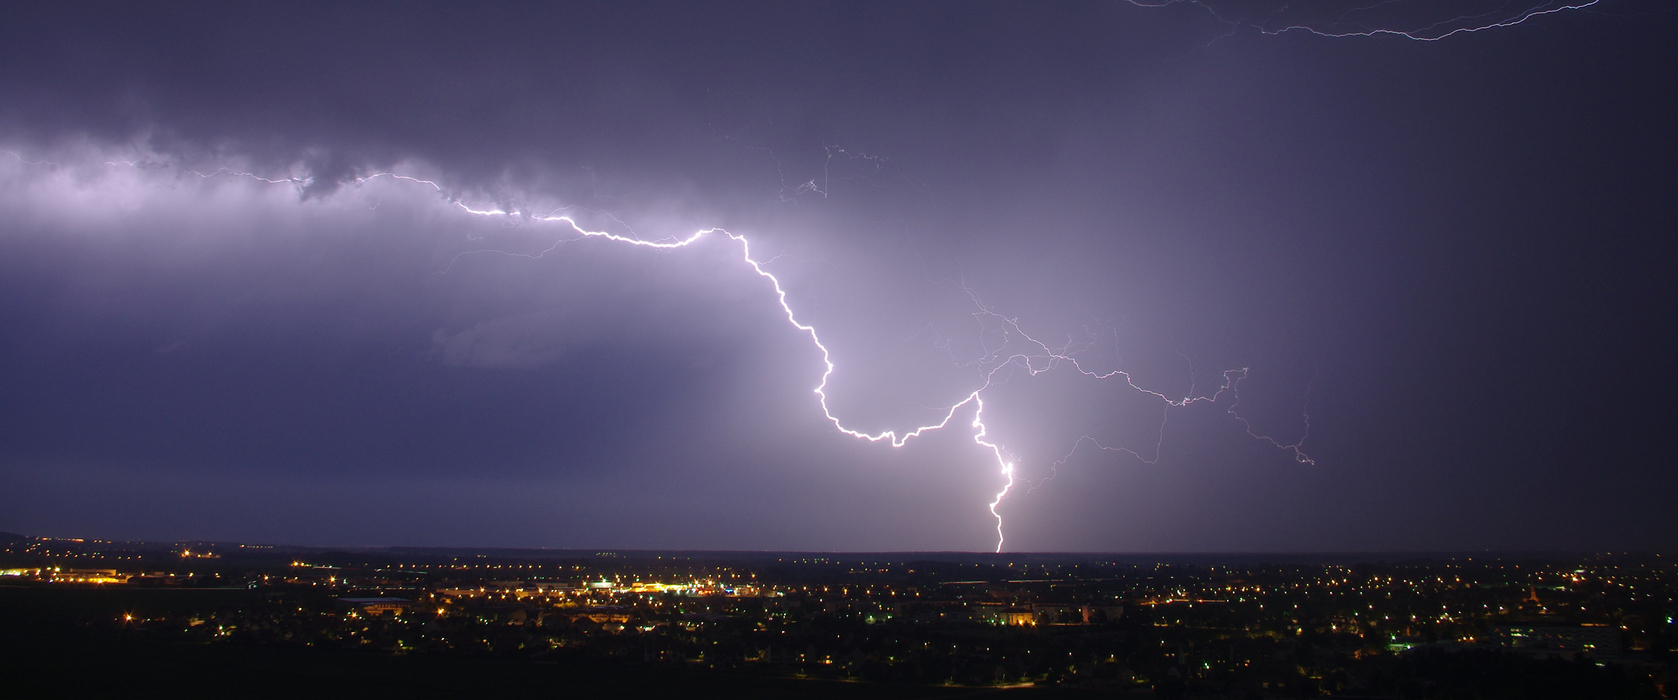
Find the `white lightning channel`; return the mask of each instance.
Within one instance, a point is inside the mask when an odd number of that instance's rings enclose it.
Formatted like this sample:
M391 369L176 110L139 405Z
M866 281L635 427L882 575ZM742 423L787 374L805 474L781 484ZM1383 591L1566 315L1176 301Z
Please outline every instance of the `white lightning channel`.
M1302 24L1290 24L1272 29L1267 22L1253 22L1226 18L1203 0L1162 0L1158 2L1145 2L1141 0L1125 0L1131 4L1143 8L1158 8L1178 4L1188 4L1202 9L1217 21L1235 29L1250 27L1265 35L1278 35L1291 32L1304 32L1323 37L1334 38L1389 36L1418 41L1439 41L1456 35L1516 26L1538 17L1569 11L1580 11L1597 5L1603 0L1591 0L1567 3L1543 2L1511 11L1506 10L1512 3L1506 3L1496 9L1478 14L1456 16L1415 29L1367 28L1337 30L1352 15L1393 4L1400 0L1386 0L1347 10L1324 29ZM1270 14L1274 16L1289 9L1285 5Z
M1005 325L1004 347L1010 334L1032 344L1034 351L1010 354L985 372L982 385L945 409L941 420L905 431L887 430L871 433L846 426L828 404L827 386L837 368L829 348L823 344L815 326L800 321L780 280L752 256L750 242L745 236L720 228L701 229L685 237L651 240L585 228L569 215L528 216L531 221L560 224L578 236L658 249L675 249L689 246L708 236L721 235L740 246L740 259L759 276L769 282L779 306L790 325L807 336L822 356L823 371L813 391L826 419L841 433L872 442L887 442L894 447L902 447L910 440L948 426L958 412L970 404L974 405L972 424L974 443L992 454L1006 483L987 507L997 522L997 553L1004 547L1003 520L997 509L1015 484L1015 464L1002 446L988 440L988 429L983 421L984 409L982 394L995 383L998 374L1009 367L1021 367L1032 377L1066 363L1087 377L1103 380L1120 379L1129 387L1162 400L1167 408L1183 408L1201 402L1217 403L1226 390L1238 397L1238 382L1248 374L1248 368L1225 371L1225 382L1213 395L1176 398L1137 385L1127 371L1096 372L1081 367L1069 347L1055 349L1021 330L1018 319L1004 316L989 309L971 289L961 286L978 310L976 314L994 318ZM1316 464L1303 450L1304 437L1287 444L1268 436L1254 433L1249 422L1234 412L1238 402L1227 411L1241 421L1249 435L1291 452L1298 463ZM499 208L477 209L456 200L450 201L463 212L478 216L510 216L514 213ZM359 180L363 182L374 177L389 177L424 184L443 191L435 182L382 172ZM508 253L500 250L470 251L461 254L487 253L539 257L559 246L559 242L535 254ZM1157 462L1159 450L1158 444L1151 460L1130 449L1118 448L1151 464ZM993 360L1002 356L987 351L986 357Z
M1225 370L1223 384L1211 395L1196 396L1192 385L1188 395L1177 398L1137 385L1129 373L1121 369L1103 372L1086 369L1078 361L1071 343L1056 349L1024 332L1017 319L994 312L968 287L959 285L976 306L976 314L1000 322L1005 339L994 351L988 348L972 365L990 366L980 387L946 408L940 421L905 431L886 430L874 434L848 427L829 408L826 390L837 365L813 326L799 321L778 278L764 268L765 262L752 257L750 243L744 236L719 228L700 229L683 238L648 239L583 228L572 216L553 214L526 216L526 220L563 225L583 238L598 238L634 246L659 249L685 248L709 236L723 236L740 246L740 259L769 283L789 324L809 337L822 356L824 369L814 390L826 419L840 432L859 439L902 447L907 441L948 426L958 412L971 404L975 407L971 424L974 443L992 454L1006 483L987 507L997 522L997 552L1005 543L1002 518L997 509L1015 485L1015 464L1006 449L988 438L982 394L996 382L999 371L1017 367L1031 376L1066 365L1088 378L1123 381L1126 386L1159 399L1163 403L1159 437L1151 458L1131 448L1106 446L1087 434L1074 441L1070 453L1050 465L1050 478L1086 441L1102 450L1123 452L1151 465L1159 459L1169 410L1204 402L1216 404L1227 390L1235 398L1226 412L1241 422L1248 435L1291 453L1298 464L1316 464L1302 449L1310 430L1310 413L1302 409L1305 429L1299 439L1288 443L1254 431L1250 422L1238 414L1240 382L1248 376L1248 368ZM1380 8L1399 0L1384 0L1347 10L1324 28L1292 23L1274 29L1269 21L1257 23L1223 17L1204 0L1124 0L1137 7L1156 8L1185 3L1199 8L1234 31L1247 26L1269 36L1298 31L1329 38L1387 36L1431 42L1462 34L1515 26L1541 16L1588 9L1603 1L1545 2L1508 11L1509 4L1479 15L1461 15L1410 30L1383 28L1340 30L1354 14ZM519 214L498 208L478 209L452 197L435 181L383 171L354 179L358 185L380 177L429 186L462 212L479 217L505 217ZM310 177L271 178L223 168L211 172L183 171L204 178L223 176L240 177L275 185L290 185L305 194L315 181ZM797 194L809 191L826 196L829 177L825 163L821 187L813 179L790 188ZM557 247L564 239L534 254L492 250L467 251L457 256L485 253L538 258ZM880 166L881 159L827 147L829 164L837 153L853 160L861 158ZM1031 346L1031 351L1002 354L1014 336ZM2 151L28 166L57 165L46 161L30 161L11 151ZM113 161L105 165L138 167L140 161Z
M718 235L739 246L740 260L768 283L788 323L808 338L822 356L823 370L813 390L824 415L837 431L855 438L902 447L912 439L947 427L964 408L973 405L973 443L991 454L1005 483L987 507L997 523L997 553L1005 544L1002 516L996 511L1016 484L1014 459L1002 445L991 440L984 416L983 392L998 383L998 375L1011 368L1021 368L1031 377L1061 366L1069 366L1085 376L1101 380L1121 379L1127 387L1160 399L1166 411L1203 402L1216 403L1227 390L1237 398L1227 411L1242 422L1250 436L1292 453L1298 463L1315 464L1303 451L1304 436L1290 444L1253 432L1250 423L1236 413L1239 381L1247 376L1247 368L1226 371L1224 384L1210 396L1186 396L1177 398L1137 385L1129 373L1118 369L1107 372L1092 371L1079 364L1071 343L1057 349L1023 331L1017 318L1005 316L990 309L966 284L957 285L975 306L974 316L992 319L1003 327L1003 342L994 349L986 347L982 357L969 365L989 366L979 387L945 408L939 421L907 430L884 430L874 433L848 427L829 407L827 388L837 366L814 326L799 320L780 280L752 255L751 244L745 236L720 228L699 229L684 237L650 239L585 228L572 216L559 214L531 215L499 208L477 208L451 196L437 181L382 171L353 179L358 186L377 179L397 180L431 188L456 210L475 217L522 217L526 221L556 224L583 238L596 238L633 246L657 249L681 249ZM206 179L221 177L245 178L265 184L290 186L304 196L316 181L307 175L272 178L221 167L211 172L183 169L177 171ZM456 256L489 253L538 259L571 238L561 238L547 248L534 254L492 250L464 251ZM1150 464L1157 461L1161 446L1156 444L1152 459L1127 448L1108 448L1086 435L1074 442L1073 452L1086 440L1105 450L1124 451ZM1015 337L1031 346L1027 352L1003 353ZM156 166L155 161L107 161L106 166ZM1 151L30 166L57 166L49 161L29 161L12 151ZM1058 466L1071 457L1070 453L1050 467ZM1160 426L1161 442L1165 423Z

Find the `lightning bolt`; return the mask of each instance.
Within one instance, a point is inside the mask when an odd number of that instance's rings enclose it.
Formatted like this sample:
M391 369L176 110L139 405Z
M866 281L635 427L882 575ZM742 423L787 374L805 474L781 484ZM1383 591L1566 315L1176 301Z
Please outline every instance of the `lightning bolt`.
M987 507L997 522L997 553L1005 546L1002 517L996 510L1015 485L1015 463L1002 445L988 440L988 428L984 422L983 392L996 383L999 374L1012 367L1023 368L1031 377L1067 363L1082 375L1101 380L1122 379L1126 386L1162 400L1168 408L1181 408L1202 402L1216 403L1226 390L1238 397L1238 382L1248 374L1248 368L1226 371L1223 387L1210 396L1174 398L1137 385L1129 373L1119 369L1104 373L1085 369L1067 348L1053 348L1021 330L1018 319L992 312L969 287L962 287L982 315L1002 322L1005 328L1004 348L1009 336L1016 336L1031 344L1036 351L1010 354L987 371L982 385L946 408L940 421L901 432L889 429L873 434L846 426L829 406L827 388L837 366L813 325L799 321L781 281L752 256L750 242L745 236L719 228L701 229L686 237L651 240L584 228L570 215L530 216L533 221L561 224L578 236L658 249L677 249L694 244L707 236L722 236L739 245L740 259L762 278L767 280L788 323L807 336L821 354L824 369L814 390L826 420L841 433L872 442L888 442L893 447L902 447L910 440L948 426L960 410L972 403L975 411L971 423L974 443L992 454L1006 483ZM1300 464L1316 464L1303 450L1304 437L1290 444L1253 432L1249 422L1234 412L1239 400L1227 411L1243 423L1249 435L1291 452ZM475 216L510 216L514 213L501 209L477 209L458 201L451 202L462 211ZM435 182L382 172L368 177L388 177L426 184L443 191ZM481 252L539 257L559 246L558 242L536 254L521 254L498 251L472 251L461 255ZM1159 445L1155 445L1155 458L1142 460L1151 464L1158 460ZM995 362L999 352L986 352L986 357ZM1128 449L1117 448L1140 458L1140 454ZM1095 439L1084 436L1076 444ZM1159 428L1163 441L1164 420Z
M870 442L885 442L896 448L929 432L944 429L971 404L973 415L970 423L974 444L991 454L1006 483L987 506L997 523L997 552L1005 545L1002 516L996 510L1016 485L1015 458L989 436L983 393L1017 369L1029 377L1064 366L1094 380L1115 381L1161 402L1160 434L1150 457L1128 447L1107 446L1089 435L1079 437L1065 456L1049 465L1050 476L1032 486L1035 490L1087 442L1100 450L1126 453L1147 464L1158 463L1169 411L1203 403L1217 404L1227 391L1234 398L1226 412L1240 422L1249 436L1291 454L1297 463L1314 466L1315 462L1303 449L1310 432L1310 386L1301 410L1305 429L1297 440L1287 442L1255 431L1250 421L1240 415L1240 384L1250 374L1247 367L1223 371L1223 383L1211 395L1196 395L1192 381L1188 394L1176 397L1138 385L1129 373L1121 369L1101 372L1080 365L1073 342L1054 348L1023 330L1018 319L994 311L963 283L955 285L974 303L974 316L1000 326L1004 340L994 348L983 346L981 358L964 364L982 369L980 386L945 408L939 421L906 430L885 430L874 433L847 427L829 406L827 389L837 366L814 326L800 321L780 280L753 256L748 238L721 228L700 229L684 237L642 238L624 223L629 235L585 228L562 209L538 216L502 208L477 208L451 195L436 181L382 171L353 179L358 186L382 178L430 187L460 212L477 217L523 217L527 221L559 225L576 237L602 239L626 245L656 249L682 249L708 238L722 237L738 246L740 260L767 282L789 325L808 338L822 356L823 370L813 390L826 419L839 433ZM1233 32L1248 26L1268 36L1299 32L1330 38L1389 36L1430 43L1459 35L1515 26L1543 16L1592 8L1603 0L1546 1L1523 7L1505 3L1489 11L1455 16L1412 29L1356 27L1355 17L1402 1L1386 0L1349 9L1331 21L1315 25L1274 21L1288 9L1285 4L1258 22L1226 17L1205 0L1124 0L1140 8L1160 8L1184 3L1204 11ZM788 186L783 174L782 199L808 192L828 196L832 164L838 157L883 168L884 159L827 145L820 185L813 179ZM221 167L211 172L181 170L201 178L236 177L267 184L289 186L306 196L317 181L310 176L271 178ZM465 251L455 257L487 253L538 259L571 238L558 238L552 246L535 253L483 250ZM155 167L155 162L138 160L106 162L107 166ZM30 166L57 166L49 161L30 161L11 151L1 151ZM753 149L766 151L781 173L779 159L765 147ZM1017 341L1026 349L1007 352Z
M1266 35L1279 35L1291 32L1304 32L1323 37L1334 38L1392 36L1417 41L1439 41L1459 34L1472 33L1515 26L1541 16L1570 11L1580 11L1597 5L1603 0L1592 0L1568 3L1545 2L1510 10L1511 3L1504 3L1492 10L1476 14L1460 15L1413 29L1371 28L1341 29L1353 15L1400 3L1403 0L1388 0L1347 10L1322 29L1304 24L1289 24L1272 28L1269 19L1253 22L1225 17L1204 0L1166 0L1151 3L1140 0L1125 0L1134 6L1153 9L1180 4L1188 4L1203 10L1217 21L1231 27L1232 31L1248 26ZM1287 4L1269 14L1273 18L1288 10Z
M976 307L975 315L1001 323L1005 338L996 350L987 350L977 363L990 366L980 387L943 409L941 420L907 430L887 430L871 433L846 426L829 405L828 387L837 366L814 325L799 321L781 281L753 256L748 238L722 228L700 229L684 237L650 239L585 228L569 214L529 215L526 220L563 226L575 237L603 239L628 245L659 249L677 249L693 245L708 236L721 236L739 246L740 260L768 283L789 325L806 335L821 355L823 370L813 390L826 420L840 433L871 442L886 442L896 449L925 434L946 428L964 408L973 405L973 443L991 454L1006 483L987 506L997 524L997 553L1006 545L1002 517L997 510L1015 484L1015 464L1011 455L998 443L989 440L988 426L984 422L983 392L993 386L1006 369L1021 368L1031 377L1067 364L1084 376L1099 380L1121 379L1127 387L1162 400L1167 410L1205 402L1216 403L1227 390L1238 400L1227 411L1242 423L1249 435L1291 452L1298 463L1316 464L1303 450L1304 436L1290 444L1253 432L1251 423L1237 413L1240 380L1247 376L1248 368L1225 371L1225 383L1211 396L1189 396L1177 398L1139 386L1128 372L1118 369L1107 372L1092 371L1079 364L1071 345L1055 348L1023 331L1017 318L1005 316L990 309L973 290L962 283L957 285ZM382 177L428 186L447 198L447 192L436 182L384 171L356 178L358 185ZM451 197L448 202L462 212L478 217L511 217L521 213L500 208L477 208ZM562 238L536 254L489 250L468 251L455 256L489 253L539 259L568 239ZM1126 448L1107 448L1086 435L1074 443L1073 451L1086 440L1102 448L1127 452L1150 464L1157 463L1161 444L1156 444L1153 459ZM298 178L268 179L231 171L218 171L276 184L287 183L306 188L307 182ZM1003 355L1002 351L1015 336L1030 345L1030 350ZM1165 424L1163 418L1159 430L1162 444ZM1070 459L1070 453L1054 466Z
M571 215L558 213L563 207L543 215L533 215L511 208L474 206L451 195L439 182L392 172L378 172L352 178L358 188L381 178L429 188L457 211L473 217L505 218L522 217L523 221L561 226L568 232L536 254L489 249L459 252L442 273L446 273L463 255L495 254L539 259L568 240L595 238L631 246L667 250L689 247L709 238L722 238L738 246L739 259L767 283L787 322L798 332L804 334L821 355L823 369L813 390L826 420L840 433L869 442L886 442L896 449L923 435L948 427L964 409L972 408L971 426L973 443L990 454L1006 483L987 506L996 523L998 553L1005 543L1002 517L997 509L1016 484L1015 458L999 443L992 440L985 419L984 391L1004 381L1012 370L1023 370L1028 377L1066 365L1083 375L1098 380L1119 380L1130 388L1160 400L1166 411L1203 402L1216 403L1226 391L1238 396L1238 384L1247 374L1247 368L1226 371L1224 384L1210 396L1186 396L1177 398L1139 386L1125 370L1094 371L1081 366L1075 354L1089 345L1053 347L1022 330L1019 320L993 311L966 283L952 282L974 304L973 316L1001 328L1003 341L993 347L984 344L981 358L962 364L981 368L982 383L975 389L943 408L939 421L905 430L890 429L872 433L847 426L832 410L827 391L837 366L814 325L800 321L780 280L764 266L768 263L755 257L748 237L722 228L702 228L687 235L653 239L642 238L625 224L631 235L586 228ZM182 168L144 158L105 162L107 167L168 168L203 179L224 177L246 179L260 184L291 187L301 196L307 196L316 181L312 176L266 177L250 172L221 168L208 172ZM1250 423L1235 412L1238 401L1228 409L1255 438L1292 452L1298 463L1315 464L1302 450L1304 438L1288 444L1253 432ZM1110 448L1085 435L1074 442L1073 453L1087 440L1104 450L1123 451L1151 464L1158 460L1161 445L1156 444L1152 459L1128 448ZM59 166L49 161L30 161L11 151L1 151L30 166ZM1016 341L1026 346L1023 351L1006 352ZM1051 466L1051 470L1071 458L1071 453ZM1161 443L1165 424L1163 418L1160 425Z

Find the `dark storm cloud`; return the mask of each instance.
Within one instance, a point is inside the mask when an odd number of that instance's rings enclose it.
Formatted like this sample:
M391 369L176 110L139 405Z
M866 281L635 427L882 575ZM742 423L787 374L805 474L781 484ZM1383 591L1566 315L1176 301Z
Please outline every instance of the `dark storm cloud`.
M1082 344L1090 368L1130 370L1139 385L1174 396L1213 394L1225 369L1251 366L1235 421L1225 400L1168 411L1154 398L1064 371L1017 377L986 395L992 433L1020 460L1022 483L1002 505L1012 546L1039 549L1416 549L1462 547L1670 547L1674 526L1659 496L1673 487L1662 392L1669 383L1672 187L1671 17L1573 13L1443 42L1266 35L1221 23L1194 5L1147 9L1119 3L1046 9L1001 5L582 5L539 9L453 5L126 6L31 10L0 29L0 146L20 155L0 165L0 413L1 529L57 534L409 543L818 548L989 548L996 467L961 428L894 451L835 434L812 397L820 358L725 241L666 252L578 240L531 217L560 210L590 226L657 239L718 225L748 235L838 361L830 402L846 423L869 431L921 424L978 384L974 360L1014 339L976 310L961 284L1044 342ZM1311 466L1247 433L1298 440L1309 400ZM445 193L412 182L356 179L389 169L437 181ZM480 219L446 198L518 213ZM1080 435L1135 451L1157 464L1077 442ZM308 183L264 184L219 168Z

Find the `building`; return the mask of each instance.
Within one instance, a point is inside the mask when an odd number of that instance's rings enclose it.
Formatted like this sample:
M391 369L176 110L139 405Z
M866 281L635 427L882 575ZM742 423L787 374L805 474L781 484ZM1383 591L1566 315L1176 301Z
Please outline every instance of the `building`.
M1033 626L1037 624L1037 619L1033 609L1021 607L1011 607L1002 611L997 621L1000 624L1008 626Z
M1612 656L1621 653L1621 643L1619 629L1604 625L1545 626L1508 625L1494 628L1495 640L1500 647L1518 650L1576 652L1583 652L1599 656Z
M378 597L380 598L337 598L337 605L341 608L345 608L356 611L369 616L375 617L388 613L394 615L399 615L406 612L412 608L412 602L406 599L398 598Z

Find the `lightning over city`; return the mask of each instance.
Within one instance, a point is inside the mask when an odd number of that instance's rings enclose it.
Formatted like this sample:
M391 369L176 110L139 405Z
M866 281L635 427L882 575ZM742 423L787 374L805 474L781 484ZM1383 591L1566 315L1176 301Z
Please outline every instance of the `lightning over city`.
M1281 0L549 2L123 3L70 1L12 6L0 26L0 649L8 697L428 697L934 698L996 696L1275 700L1282 698L1663 699L1678 687L1678 475L1670 387L1678 385L1673 221L1678 221L1678 7L1654 0Z

